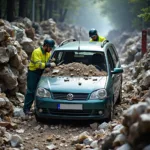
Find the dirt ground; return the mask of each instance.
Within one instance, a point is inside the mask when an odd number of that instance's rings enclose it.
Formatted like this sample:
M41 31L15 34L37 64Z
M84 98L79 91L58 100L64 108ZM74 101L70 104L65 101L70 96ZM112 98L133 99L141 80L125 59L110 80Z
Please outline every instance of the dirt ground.
M96 123L100 124L104 121L95 121L90 120L86 121L82 120L49 120L45 122L41 123L37 122L34 116L30 116L24 120L16 118L16 122L18 125L17 129L22 130L23 128L24 132L25 133L16 133L18 134L22 137L24 150L47 150L51 149L46 146L53 146L55 145L57 147L53 150L76 150L75 144L74 146L72 143L74 137L78 136L82 133L86 131L89 132L90 135L93 135L93 133L95 130L90 127L90 124ZM121 105L119 106L117 106L115 112L114 121L118 119L121 114L119 113L118 108L122 108ZM14 134L17 132L13 131ZM15 123L15 119L14 117L14 121Z
M23 119L15 118L13 118L13 122L17 124L17 126L18 132L16 133L16 130L11 130L10 132L14 134L16 134L15 133L21 136L23 140L23 144L21 148L25 150L48 150L53 148L51 147L56 147L52 149L55 150L76 150L76 146L72 144L72 140L77 136L86 131L90 133L91 136L95 130L91 128L90 124L95 123L101 124L103 122L101 121L98 122L96 121L71 120L48 120L47 122L41 123L37 122L34 116L31 116ZM106 72L100 72L93 66L92 65L86 68L82 63L81 67L78 63L73 63L75 64L62 65L64 66L56 67L53 71L49 71L43 75L46 75L44 76L55 75L53 76L62 74L62 70L66 73L62 75L70 75L70 73L74 75L77 75L79 71L86 73L86 75L84 74L80 74L80 75L84 76L91 76L94 72L96 77L98 75L101 73L101 75L106 75ZM120 121L119 120L122 115L123 110L129 105L125 99L126 95L123 92L123 97L122 104L117 106L115 109L115 114L114 121L116 120Z
M70 121L64 120L53 120L47 121L43 123L37 123L33 115L29 120L20 122L20 123L18 126L19 129L24 129L24 133L20 133L21 137L23 138L24 148L26 150L32 150L36 148L37 148L40 150L46 150L49 148L45 147L52 144L56 145L58 150L75 150L75 146L71 144L73 137L77 136L81 133L85 131L89 132L92 136L93 129L91 127L90 129L90 124L94 122L95 121L86 121L68 120Z

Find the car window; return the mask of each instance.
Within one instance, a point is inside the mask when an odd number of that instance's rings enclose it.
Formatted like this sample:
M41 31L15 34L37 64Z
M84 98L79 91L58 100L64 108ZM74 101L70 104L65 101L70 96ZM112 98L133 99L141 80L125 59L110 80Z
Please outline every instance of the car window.
M105 71L107 70L105 58L104 52L88 51L55 51L53 57L54 57L56 61L57 59L56 64L58 65L71 63L75 62L82 63L87 65L91 65L91 64L97 67L97 69L99 65L99 71L100 69Z
M115 66L114 61L109 49L107 50L108 60L108 61L111 71L113 71Z
M52 57L53 58L55 59L56 64L60 64L58 63L62 62L62 57L63 59L62 55L63 57L63 52L58 52L60 53L54 53Z
M116 53L116 52L112 46L111 45L110 49L112 56L116 67L116 65L118 61L118 57Z

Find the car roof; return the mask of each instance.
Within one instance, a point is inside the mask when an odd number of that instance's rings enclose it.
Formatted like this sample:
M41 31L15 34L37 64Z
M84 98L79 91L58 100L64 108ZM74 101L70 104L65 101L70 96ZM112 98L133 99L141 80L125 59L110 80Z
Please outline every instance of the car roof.
M55 51L63 50L66 51L66 50L69 51L75 50L79 50L83 51L81 50L85 51L83 50L90 51L104 51L104 48L101 47L102 43L103 42L97 42L83 41L75 41L73 42L69 42L61 46L56 48Z

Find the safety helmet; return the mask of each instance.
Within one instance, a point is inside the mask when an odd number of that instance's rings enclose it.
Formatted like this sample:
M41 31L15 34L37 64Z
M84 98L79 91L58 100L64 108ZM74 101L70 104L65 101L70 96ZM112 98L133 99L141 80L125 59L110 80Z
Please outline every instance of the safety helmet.
M44 41L44 45L48 45L49 47L53 48L55 44L54 40L50 39L45 39Z
M97 30L93 28L89 31L89 37L93 37L93 36L97 35Z

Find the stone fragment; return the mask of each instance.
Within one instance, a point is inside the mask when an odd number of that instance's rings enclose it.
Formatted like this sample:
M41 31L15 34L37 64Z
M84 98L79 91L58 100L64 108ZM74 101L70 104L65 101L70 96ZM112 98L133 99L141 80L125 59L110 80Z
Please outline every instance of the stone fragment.
M47 150L54 150L58 147L57 146L53 144L49 144L51 145L46 146Z
M22 144L23 140L22 139L19 135L15 134L14 136L13 134L10 142L12 147L16 147L21 145L19 144Z
M116 146L120 146L126 143L126 136L122 134L121 134L117 135L117 136L113 142L113 146L116 147Z
M123 125L129 127L135 122L138 120L140 115L146 111L147 107L147 103L145 102L146 103L142 102L137 103L139 104L135 104L130 107L130 108L125 111L124 110L124 114Z
M98 126L98 129L102 129L107 130L109 128L109 124L105 122L104 122Z
M117 150L132 150L131 146L128 144L123 144L123 145L116 149Z
M90 127L94 130L96 130L98 127L98 123L95 122L95 123L90 124Z

